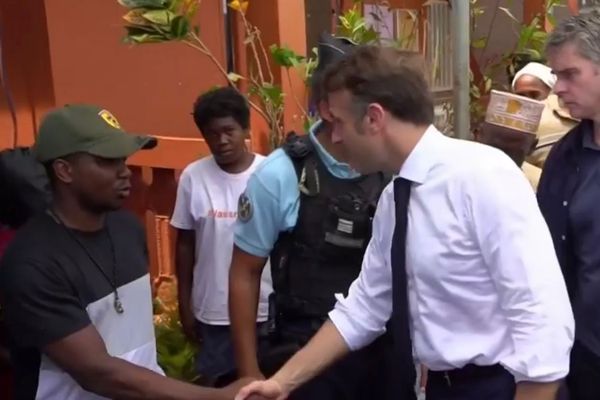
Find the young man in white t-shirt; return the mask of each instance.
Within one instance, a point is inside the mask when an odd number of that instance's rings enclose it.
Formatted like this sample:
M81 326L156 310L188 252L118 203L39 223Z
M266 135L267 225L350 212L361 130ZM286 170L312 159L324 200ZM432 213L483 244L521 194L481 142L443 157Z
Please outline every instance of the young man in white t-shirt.
M212 154L188 165L180 177L175 207L170 224L178 230L176 249L176 263L179 286L179 306L181 321L186 335L193 340L202 340L202 345L196 364L203 384L212 385L220 378L233 372L235 368L228 311L228 278L233 245L234 226L237 216L239 196L245 191L247 180L264 157L248 151L245 141L249 132L250 111L246 99L233 88L220 88L199 96L194 106L193 117ZM268 317L268 297L272 290L270 269L266 268L262 278L257 317L259 332L266 329L264 323Z

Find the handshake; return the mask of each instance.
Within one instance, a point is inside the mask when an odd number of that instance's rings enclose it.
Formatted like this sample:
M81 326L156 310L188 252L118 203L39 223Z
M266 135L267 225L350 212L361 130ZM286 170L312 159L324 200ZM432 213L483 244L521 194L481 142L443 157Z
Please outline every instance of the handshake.
M263 380L256 380L256 378L249 377L247 378L242 378L222 389L222 399L235 400L282 400L286 399L289 393L285 391L280 383L273 379Z

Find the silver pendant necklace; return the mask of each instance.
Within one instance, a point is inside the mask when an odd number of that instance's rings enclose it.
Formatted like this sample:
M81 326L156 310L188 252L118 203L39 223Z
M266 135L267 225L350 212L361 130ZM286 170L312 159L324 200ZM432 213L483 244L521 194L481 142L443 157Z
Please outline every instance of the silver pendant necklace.
M106 229L108 240L110 246L112 259L112 277L109 277L104 268L102 268L99 262L95 259L87 248L75 234L72 230L67 227L57 213L49 209L48 214L54 219L57 224L61 225L69 237L79 246L89 259L112 287L114 296L113 307L118 314L123 314L125 311L118 292L117 275L117 268L115 247L114 244L108 223L106 225Z

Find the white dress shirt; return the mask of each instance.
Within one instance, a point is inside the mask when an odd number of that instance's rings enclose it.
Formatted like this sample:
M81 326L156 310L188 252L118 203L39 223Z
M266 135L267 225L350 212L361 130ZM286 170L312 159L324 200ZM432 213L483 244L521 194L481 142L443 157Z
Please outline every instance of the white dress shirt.
M551 382L567 376L569 368L569 357L574 335L574 321L565 285L547 226L539 210L534 193L522 172L512 160L499 150L478 143L449 138L430 126L402 166L399 175L413 182L409 205L406 256L411 327L415 357L431 370L450 370L470 364L483 365L501 364L520 381ZM383 192L374 218L373 235L365 254L360 275L350 288L346 299L340 296L330 318L350 348L354 350L367 345L384 332L392 310L391 244L396 217L392 182Z

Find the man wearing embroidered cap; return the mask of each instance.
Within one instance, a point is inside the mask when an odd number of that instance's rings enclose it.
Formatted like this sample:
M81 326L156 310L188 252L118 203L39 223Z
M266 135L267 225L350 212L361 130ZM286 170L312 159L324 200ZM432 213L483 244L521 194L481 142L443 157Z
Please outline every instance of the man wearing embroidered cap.
M68 105L48 113L41 124L33 151L37 158L45 167L50 181L53 199L49 208L33 218L19 231L3 257L0 267L0 299L8 328L16 374L16 398L47 400L91 400L109 398L146 399L231 399L233 388L218 390L197 387L165 377L157 362L153 325L151 289L144 230L134 216L119 209L131 190L130 172L125 162L135 151L156 147L156 138L131 135L123 131L114 116L102 108L89 105Z
M600 398L600 303L600 217L598 209L600 198L599 172L600 168L600 6L582 8L579 14L561 21L549 35L546 47L546 53L549 63L558 78L553 90L565 105L572 116L582 121L569 131L552 149L545 164L538 191L538 200L553 237L555 249L558 256L572 301L576 324L575 341L571 355L571 367L567 381L571 400L595 400Z
M108 111L96 106L79 104L66 106L48 114L42 123L40 131L33 149L38 160L43 163L68 155L79 153L87 153L94 156L115 159L126 158L141 149L149 149L156 146L156 139L148 136L137 136L128 134L123 131L115 117Z
M520 96L494 90L491 95L491 99L487 109L485 122L476 138L479 142L498 148L507 154L522 169L531 185L536 190L542 170L524 160L535 148L537 141L536 133L544 107L544 103Z

